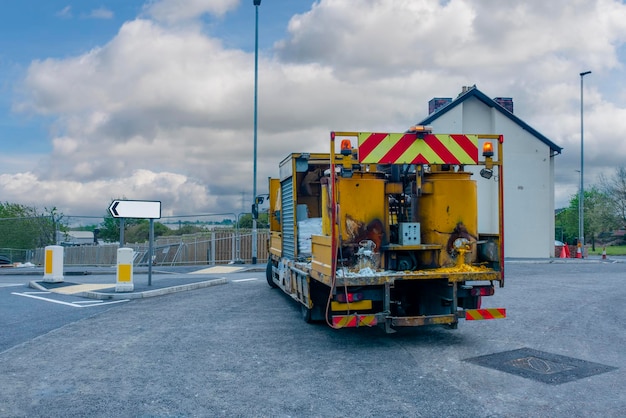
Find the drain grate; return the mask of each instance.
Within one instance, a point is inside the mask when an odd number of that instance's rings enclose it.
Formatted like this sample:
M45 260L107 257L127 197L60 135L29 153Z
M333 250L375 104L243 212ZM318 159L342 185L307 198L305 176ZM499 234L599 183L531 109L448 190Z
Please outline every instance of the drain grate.
M549 384L560 384L611 371L617 368L569 357L553 354L527 348L515 350L466 359L464 360L468 362Z

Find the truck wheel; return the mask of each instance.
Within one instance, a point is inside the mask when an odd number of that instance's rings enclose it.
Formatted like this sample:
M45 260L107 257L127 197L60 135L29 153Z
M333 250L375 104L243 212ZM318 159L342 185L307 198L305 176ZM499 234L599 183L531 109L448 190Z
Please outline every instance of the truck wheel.
M266 272L266 279L269 286L273 288L277 288L278 287L275 282L274 284L273 277L273 266L271 258L269 258L267 263Z
M310 309L306 306L302 304L301 305L301 312L303 320L307 323L311 323L312 321L312 309Z

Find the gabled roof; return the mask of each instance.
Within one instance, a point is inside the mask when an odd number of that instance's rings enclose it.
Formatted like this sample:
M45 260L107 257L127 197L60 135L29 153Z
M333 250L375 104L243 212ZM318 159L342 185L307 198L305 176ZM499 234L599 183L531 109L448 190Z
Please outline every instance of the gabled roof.
M473 87L460 95L450 103L434 112L425 119L418 123L418 125L426 125L430 124L438 118L470 98L474 97L489 107L494 108L522 128L550 147L551 150L560 154L563 148L557 145L516 116L503 107L492 99L487 96L475 87Z

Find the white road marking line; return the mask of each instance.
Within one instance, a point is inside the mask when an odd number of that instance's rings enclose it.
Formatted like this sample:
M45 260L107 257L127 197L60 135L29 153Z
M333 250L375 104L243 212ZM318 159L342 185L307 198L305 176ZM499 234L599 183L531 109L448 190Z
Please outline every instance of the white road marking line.
M4 283L6 284L0 284L0 287L11 287L24 286L24 284L8 283Z
M12 292L13 295L16 295L35 299L45 301L59 304L73 307L78 308L84 308L94 306L100 306L112 304L131 301L129 299L119 300L109 302L105 302L99 303L100 302L95 302L89 305L82 305L80 304L61 301L34 295L34 292L22 293Z
M233 273L244 269L244 267L222 266L214 266L216 267L211 267L195 271L188 273L189 274L210 274L229 273Z
M87 301L76 301L72 303L79 304L95 304L102 303L105 301L101 300L91 300Z
M233 282L240 282L255 281L259 279L256 278L251 278L247 279L243 279L233 280Z
M83 308L95 306L101 306L114 303L130 301L128 300L122 300L109 302L99 301L94 300L92 301L78 302L80 301L72 302L77 305L74 306L78 307ZM82 305L78 304L82 303Z

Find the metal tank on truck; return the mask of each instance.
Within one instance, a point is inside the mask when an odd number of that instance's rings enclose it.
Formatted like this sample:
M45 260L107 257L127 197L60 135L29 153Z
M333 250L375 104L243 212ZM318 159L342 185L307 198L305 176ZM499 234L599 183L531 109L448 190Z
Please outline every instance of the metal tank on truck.
M469 320L505 318L505 308L482 308L482 298L493 295L496 287L504 286L502 135L432 134L430 127L416 126L404 133L330 132L330 153L291 153L279 163L279 177L269 179L270 229L269 256L266 273L268 284L283 291L301 304L302 315L306 322L325 321L333 328L382 326L389 333L399 327L441 324L456 328L460 318ZM498 218L481 230L476 179L471 179L476 171L495 190L497 211L485 207Z

